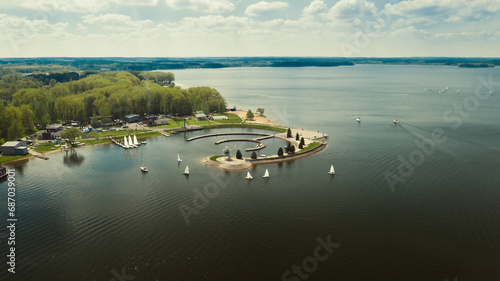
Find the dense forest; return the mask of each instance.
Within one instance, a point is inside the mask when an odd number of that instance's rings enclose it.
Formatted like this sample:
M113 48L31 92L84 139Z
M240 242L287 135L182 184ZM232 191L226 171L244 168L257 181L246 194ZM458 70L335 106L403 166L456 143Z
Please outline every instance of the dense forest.
M207 87L196 87L184 89L174 85L175 78L172 73L164 72L129 72L125 71L115 72L81 73L62 71L45 74L25 75L5 69L0 69L1 76L0 85L0 138L2 143L6 140L13 140L35 131L37 127L41 128L50 123L76 120L85 123L89 123L92 117L102 116L107 119L114 118L121 118L127 114L133 113L141 115L152 114L188 115L200 110L206 113L214 111L226 111L226 101L217 90ZM69 77L75 78L67 81Z
M500 64L500 58L464 58L442 57L402 57L398 58L348 57L214 57L209 58L4 58L0 58L0 67L9 68L15 71L25 73L31 73L39 71L45 72L58 70L83 71L146 71L168 69L226 68L231 67L302 67L309 66L318 67L351 66L357 64L385 64L446 65L450 66L475 65L487 65L492 67Z

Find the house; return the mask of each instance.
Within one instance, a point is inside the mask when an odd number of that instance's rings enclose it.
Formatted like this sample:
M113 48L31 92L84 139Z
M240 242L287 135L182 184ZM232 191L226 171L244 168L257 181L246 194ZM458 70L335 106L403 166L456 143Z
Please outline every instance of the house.
M128 123L136 123L141 121L141 119L139 115L135 114L129 114L124 116L124 120Z
M154 126L169 125L170 123L169 124L169 119L167 117L161 116L159 118L153 121L152 125Z
M28 154L27 145L26 146L26 141L9 141L0 147L1 152L6 156L13 155L24 155Z
M113 116L110 115L101 119L101 116L95 116L96 120L95 123L93 119L95 117L89 117L90 121L90 124L94 124L95 127L110 127L115 125L115 123L113 120Z
M53 132L55 133L63 130L64 129L62 125L63 124L50 124L46 126L46 131L51 133Z
M61 131L65 128L60 124L50 124L46 126L46 130L38 132L36 135L38 140L49 140L60 139L61 137Z
M207 120L207 115L202 112L204 111L197 111L195 114L195 118L198 120Z

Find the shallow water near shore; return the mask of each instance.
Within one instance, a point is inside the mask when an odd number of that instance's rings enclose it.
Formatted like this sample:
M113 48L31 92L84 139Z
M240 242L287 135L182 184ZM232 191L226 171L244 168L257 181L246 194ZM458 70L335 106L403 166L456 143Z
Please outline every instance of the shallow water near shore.
M16 169L17 261L15 280L109 280L124 272L140 280L304 280L299 274L283 274L313 255L320 238L340 244L324 261L316 261L316 269L302 272L310 280L454 280L500 280L500 205L500 130L498 121L500 104L500 69L463 69L440 66L413 66L362 65L351 67L321 68L245 68L174 71L178 85L209 86L218 89L231 107L235 105L244 110L263 107L269 119L288 126L329 133L328 148L313 156L291 162L257 166L250 170L255 179L245 180L246 171L229 172L202 165L200 160L210 155L222 154L225 145L214 145L216 138L186 142L185 138L218 131L198 132L148 139L148 144L137 149L125 150L112 145L78 148L73 154L53 153L47 161L34 159L9 165ZM285 141L279 139L264 140L268 147L258 154L273 155ZM231 151L253 147L255 143L229 142ZM7 202L7 181L0 183L0 202ZM1 253L7 252L4 228L0 231ZM497 83L491 90L483 85L490 79ZM141 158L150 173L140 173ZM331 163L335 166L336 176L327 175ZM189 178L182 175L186 164L190 169ZM269 169L271 177L263 180L264 169ZM0 265L2 277L7 268L6 262ZM222 131L243 132L249 129L227 129ZM403 168L402 163L411 163L414 169ZM176 160L178 153L184 160L179 164ZM391 121L396 117L401 122L396 125ZM483 84L478 95L475 90ZM354 120L359 114L361 123Z

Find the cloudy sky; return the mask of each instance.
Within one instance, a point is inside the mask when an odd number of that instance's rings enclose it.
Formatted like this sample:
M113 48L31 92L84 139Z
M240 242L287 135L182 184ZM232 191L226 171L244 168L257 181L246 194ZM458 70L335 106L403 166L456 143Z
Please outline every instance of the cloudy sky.
M0 57L58 57L65 56L88 57L120 56L127 57L260 56L334 56L345 57L368 56L384 57L405 56L439 56L500 57L500 0L428 0L390 1L371 0L285 0L277 1L231 0L0 0Z

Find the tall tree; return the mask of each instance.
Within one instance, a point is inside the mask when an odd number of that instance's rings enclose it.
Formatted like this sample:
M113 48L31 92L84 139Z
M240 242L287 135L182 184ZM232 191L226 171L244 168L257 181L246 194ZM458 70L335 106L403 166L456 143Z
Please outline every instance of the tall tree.
M255 117L254 116L253 112L249 109L247 112L246 117L247 115L247 119L251 120Z
M242 159L242 154L240 150L238 149L236 153L236 158L238 159Z

